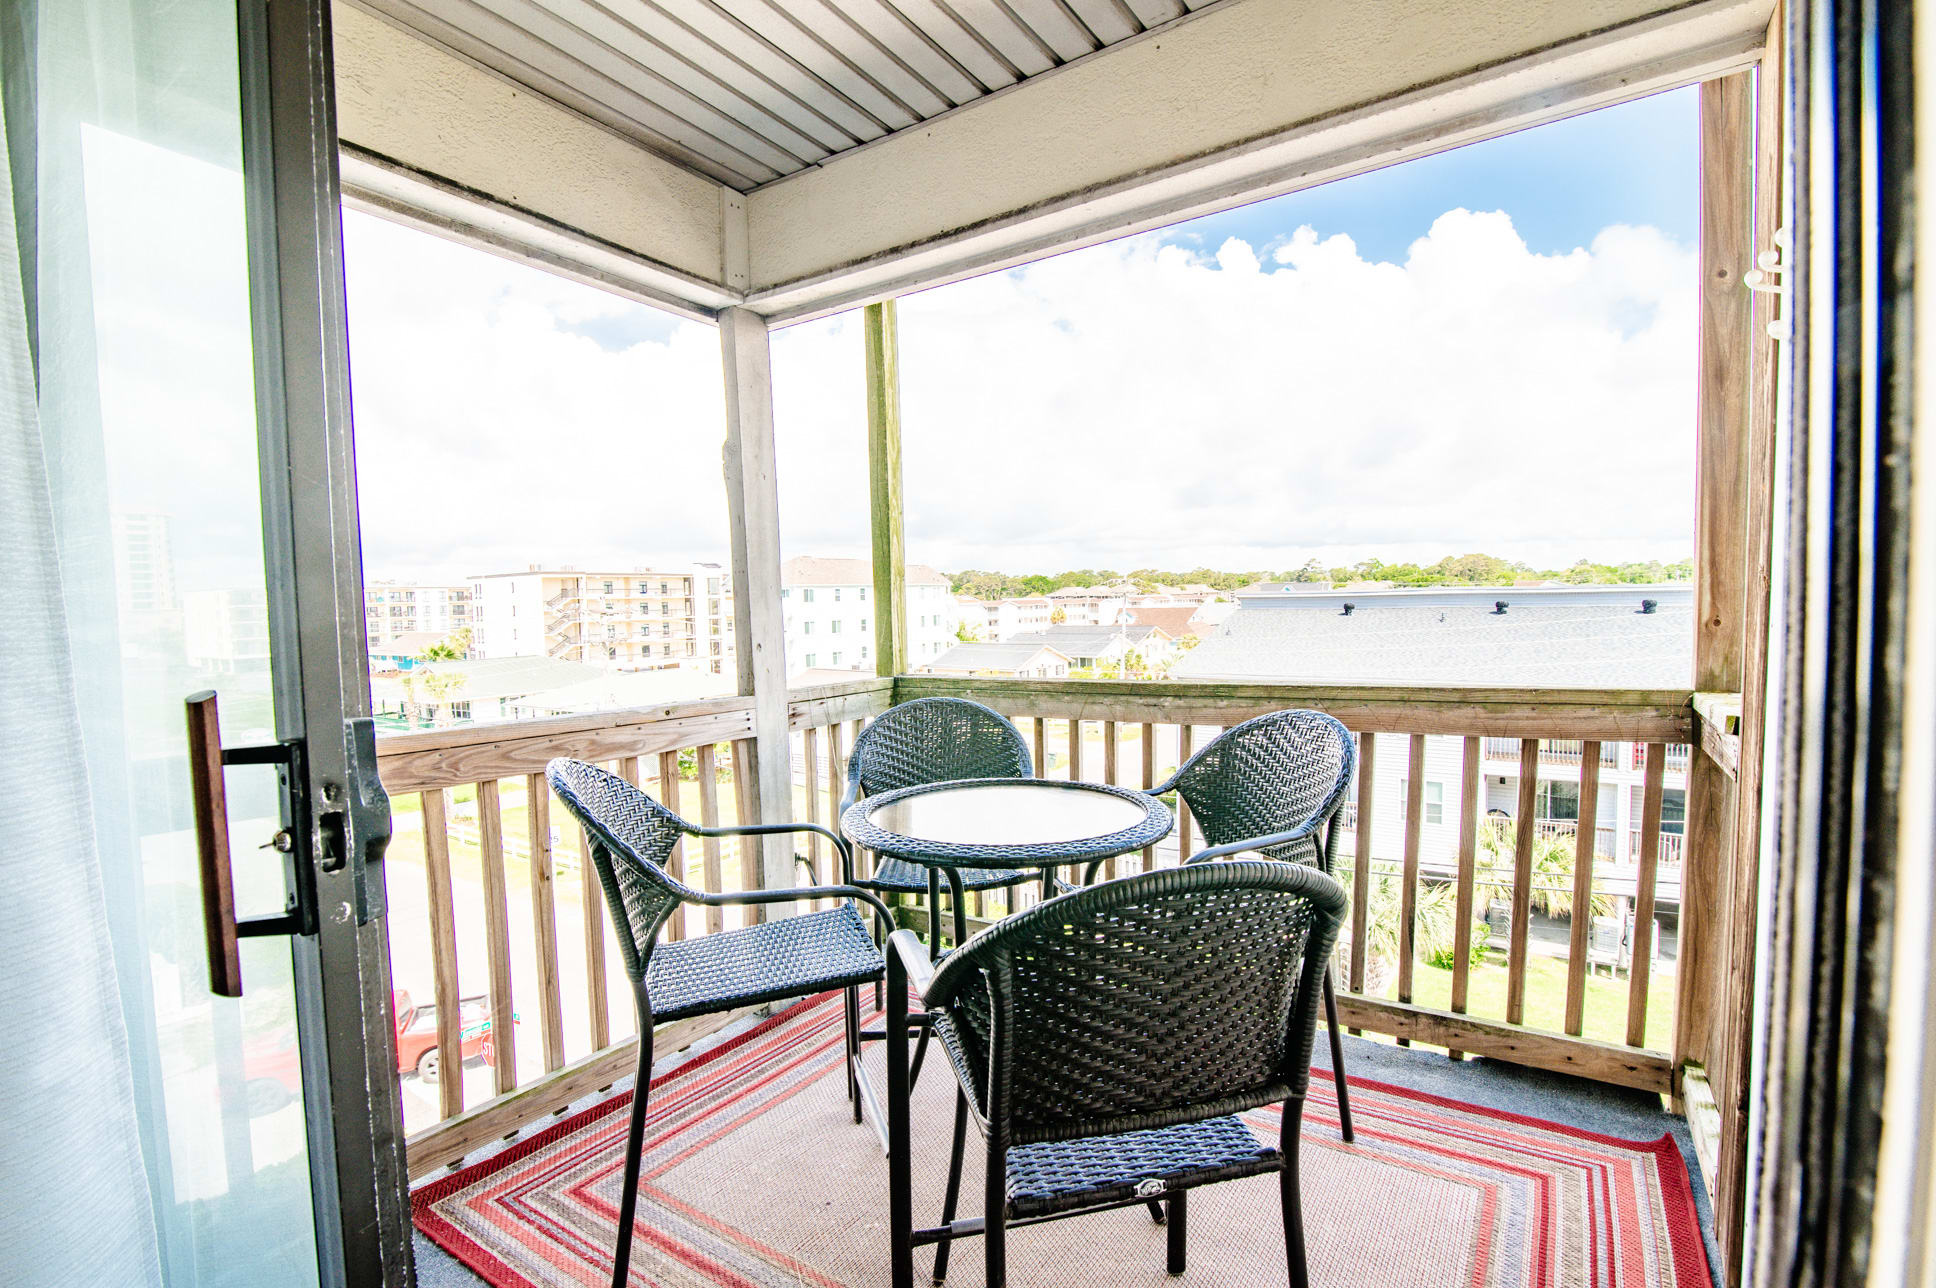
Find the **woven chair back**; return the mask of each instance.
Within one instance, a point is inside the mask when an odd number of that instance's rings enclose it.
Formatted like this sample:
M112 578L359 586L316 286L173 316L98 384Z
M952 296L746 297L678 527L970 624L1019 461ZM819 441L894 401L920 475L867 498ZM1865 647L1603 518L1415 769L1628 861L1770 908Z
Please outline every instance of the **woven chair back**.
M1336 718L1312 710L1290 710L1257 717L1229 729L1188 760L1174 781L1210 847L1293 830L1312 816L1329 817L1342 801L1355 771L1355 748L1348 730ZM1316 865L1331 871L1321 834L1264 851L1267 857Z
M1032 760L1025 740L1012 723L996 711L963 698L923 698L893 706L871 722L856 740L849 762L849 778L862 794L871 796L909 786L972 778L1024 778L1032 775Z
M668 855L692 826L628 781L592 765L565 757L549 761L545 775L554 793L585 829L591 857L610 911L625 968L635 984L643 981L650 947L662 922L682 903L699 895L664 869Z
M991 1122L1003 1120L1012 1143L1091 1136L1205 1119L1301 1094L1306 1085L1322 970L1348 903L1342 887L1315 869L1266 860L1238 860L1155 872L1094 886L1044 902L983 932L946 959L926 996L945 1013L944 1040L976 1088L978 1106Z

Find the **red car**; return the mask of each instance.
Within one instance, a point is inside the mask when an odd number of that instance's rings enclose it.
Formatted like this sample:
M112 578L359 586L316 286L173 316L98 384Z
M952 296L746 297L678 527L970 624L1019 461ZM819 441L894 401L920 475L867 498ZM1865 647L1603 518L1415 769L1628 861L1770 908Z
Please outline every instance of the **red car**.
M415 1073L423 1082L436 1083L440 1075L435 1004L414 1005L407 991L397 990L393 994L399 1073ZM487 1064L493 1059L494 1043L488 994L460 999L460 1051L463 1061L481 1057Z
M247 1110L251 1117L273 1113L300 1096L302 1088L299 1056L293 1027L247 1040L242 1051ZM416 1075L423 1082L435 1084L439 1075L435 1004L414 1006L407 991L395 990L393 998L399 1073ZM460 1000L460 1051L464 1061L481 1057L487 1064L495 1054L488 994Z

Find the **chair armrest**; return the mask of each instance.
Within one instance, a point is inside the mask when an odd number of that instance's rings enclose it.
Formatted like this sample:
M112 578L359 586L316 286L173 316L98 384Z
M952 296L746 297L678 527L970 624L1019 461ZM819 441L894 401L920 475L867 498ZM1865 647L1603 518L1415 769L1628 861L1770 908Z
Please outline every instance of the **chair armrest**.
M1187 862L1196 863L1228 857L1234 854L1270 848L1294 842L1314 838L1324 820L1321 816L1313 816L1295 828L1288 831L1232 842L1208 848L1190 855Z
M888 939L889 954L898 957L907 971L909 980L924 999L935 973L935 968L927 947L913 929L896 930Z
M707 828L695 827L690 829L691 834L706 838L812 833L824 837L833 843L841 860L843 878L850 882L853 878L851 846L844 839L825 827L812 823L795 822L791 823L762 824Z
M895 924L890 910L876 895L851 885L826 885L701 895L695 902L703 906L719 906L769 904L820 898L846 898L862 900L872 907L887 934L895 933Z

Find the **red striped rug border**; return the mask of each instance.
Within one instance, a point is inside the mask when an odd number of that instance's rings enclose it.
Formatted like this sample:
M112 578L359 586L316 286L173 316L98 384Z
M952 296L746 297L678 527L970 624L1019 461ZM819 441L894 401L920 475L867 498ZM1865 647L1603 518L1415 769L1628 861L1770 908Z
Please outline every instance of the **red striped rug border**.
M1652 1156L1660 1184L1676 1281L1690 1288L1712 1288L1713 1282L1686 1160L1670 1131L1650 1141L1625 1138L1359 1076L1347 1074L1347 1085L1441 1108ZM414 1228L499 1288L540 1288L447 1221L434 1205L485 1176L513 1165L600 1120L629 1107L633 1093L630 1089L613 1095L487 1157L411 1190ZM799 1000L743 1032L695 1056L650 1081L654 1090L706 1067L839 994L831 991ZM1313 1066L1313 1087L1322 1073L1325 1087L1330 1085L1329 1066Z

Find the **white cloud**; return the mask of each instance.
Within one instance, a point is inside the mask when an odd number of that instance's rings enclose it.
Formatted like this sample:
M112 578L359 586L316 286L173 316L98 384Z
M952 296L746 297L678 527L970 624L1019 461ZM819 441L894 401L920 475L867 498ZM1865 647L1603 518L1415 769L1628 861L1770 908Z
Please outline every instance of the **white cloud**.
M529 563L635 563L722 557L729 548L720 460L725 418L717 332L596 290L367 216L345 215L359 484L367 576L467 574L520 568Z
M909 557L944 567L1292 566L1306 559L1417 558L1478 549L1540 563L1687 555L1692 536L1696 265L1692 251L1647 228L1607 227L1587 249L1550 257L1529 253L1503 212L1443 214L1400 264L1365 262L1348 238L1300 231L1266 255L1233 238L1209 256L1149 236L1115 243L905 298L900 314ZM718 455L723 419L716 334L693 323L648 324L637 306L363 219L351 223L353 335L367 544L373 569L456 559L468 570L537 561L687 557L726 550ZM859 314L783 329L773 339L785 552L865 554L868 502Z

